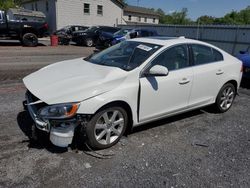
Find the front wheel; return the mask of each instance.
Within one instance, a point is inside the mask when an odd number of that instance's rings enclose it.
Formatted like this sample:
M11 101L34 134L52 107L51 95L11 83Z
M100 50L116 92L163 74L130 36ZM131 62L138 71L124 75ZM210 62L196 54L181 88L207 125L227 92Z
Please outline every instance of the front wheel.
M226 83L221 89L216 99L215 106L216 111L222 113L228 111L232 105L236 95L236 89L233 84L229 83Z
M116 144L120 139L124 133L126 129L128 122L128 118L127 113L123 108L119 107L109 107L95 114L88 124L86 128L87 141L89 145L93 148L98 149L103 149L108 148Z

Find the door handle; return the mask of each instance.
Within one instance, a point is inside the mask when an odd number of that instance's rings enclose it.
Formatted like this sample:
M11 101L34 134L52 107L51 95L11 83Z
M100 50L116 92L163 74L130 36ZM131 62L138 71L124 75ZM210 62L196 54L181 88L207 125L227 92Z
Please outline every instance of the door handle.
M182 85L185 84L186 84L190 82L190 80L186 78L184 78L178 83Z
M219 69L216 73L216 75L220 75L224 73L224 71L220 70Z

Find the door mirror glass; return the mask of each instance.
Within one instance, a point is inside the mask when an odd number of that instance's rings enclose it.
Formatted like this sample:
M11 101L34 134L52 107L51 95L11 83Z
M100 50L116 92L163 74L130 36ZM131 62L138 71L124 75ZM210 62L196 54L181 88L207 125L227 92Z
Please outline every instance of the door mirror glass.
M143 75L148 76L167 76L169 72L167 68L161 65L156 65L152 67Z

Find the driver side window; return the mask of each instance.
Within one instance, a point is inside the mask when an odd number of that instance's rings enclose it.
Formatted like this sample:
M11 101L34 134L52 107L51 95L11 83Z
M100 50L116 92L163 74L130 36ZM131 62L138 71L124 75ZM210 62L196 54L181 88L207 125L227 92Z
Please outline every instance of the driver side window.
M156 57L152 62L150 67L152 67L155 65L161 65L167 68L168 68L169 71L173 70L177 70L183 68L185 68L189 66L188 51L187 45L180 45L169 48Z

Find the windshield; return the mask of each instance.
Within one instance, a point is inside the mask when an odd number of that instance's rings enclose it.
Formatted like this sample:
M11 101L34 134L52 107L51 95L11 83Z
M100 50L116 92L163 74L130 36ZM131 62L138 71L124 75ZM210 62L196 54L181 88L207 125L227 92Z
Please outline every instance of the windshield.
M125 35L130 31L132 30L126 29L122 29L114 33L114 35L115 37L120 36L124 36Z
M127 71L133 70L135 68L139 66L146 60L155 52L161 48L162 46L154 44L138 42L134 41L124 41L103 51L97 54L95 54L84 59L87 61L96 64L110 66L117 67Z

